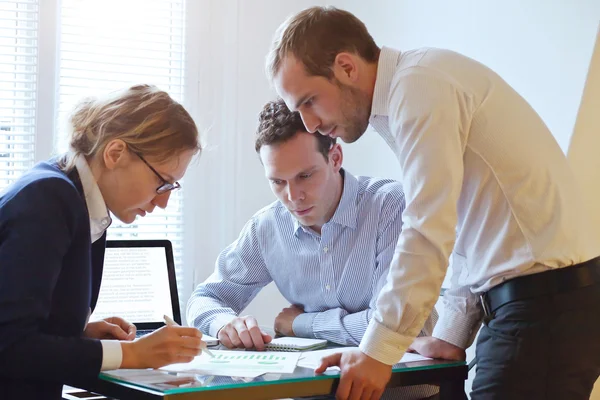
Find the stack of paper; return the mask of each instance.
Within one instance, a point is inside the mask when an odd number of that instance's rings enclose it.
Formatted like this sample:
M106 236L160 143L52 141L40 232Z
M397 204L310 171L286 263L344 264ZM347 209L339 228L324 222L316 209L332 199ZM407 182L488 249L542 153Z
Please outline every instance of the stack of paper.
M266 350L291 351L307 351L314 350L325 347L328 343L327 340L319 339L314 339L291 337L281 337L273 339L273 340L264 346Z

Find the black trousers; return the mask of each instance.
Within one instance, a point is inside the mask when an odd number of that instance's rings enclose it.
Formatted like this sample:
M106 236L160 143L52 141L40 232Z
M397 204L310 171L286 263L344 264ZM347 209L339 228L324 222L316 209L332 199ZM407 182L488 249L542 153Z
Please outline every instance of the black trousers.
M471 400L492 399L512 400L531 399L583 400L589 398L594 384L600 374L600 284L594 285L557 294L509 303L497 309L492 318L483 327L479 335L476 349L477 367L471 395Z

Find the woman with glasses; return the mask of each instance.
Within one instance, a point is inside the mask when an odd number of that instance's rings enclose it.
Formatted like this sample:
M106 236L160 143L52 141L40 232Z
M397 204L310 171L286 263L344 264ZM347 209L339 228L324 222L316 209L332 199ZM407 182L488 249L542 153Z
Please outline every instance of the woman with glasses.
M63 157L38 164L0 194L0 399L27 398L61 399L62 384L75 385L96 378L100 371L121 368L156 368L172 363L189 361L201 352L201 333L195 328L166 326L134 342L136 327L118 317L87 323L99 294L107 229L112 221L109 212L125 223L131 223L138 217L167 206L171 191L180 187L179 183L192 159L201 150L196 125L182 106L154 86L139 85L105 98L86 100L77 107L71 117L70 151Z

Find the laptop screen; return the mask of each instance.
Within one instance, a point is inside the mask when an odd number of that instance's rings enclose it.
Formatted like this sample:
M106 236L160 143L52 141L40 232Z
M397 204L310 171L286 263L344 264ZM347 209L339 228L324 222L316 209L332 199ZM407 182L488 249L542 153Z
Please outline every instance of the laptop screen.
M94 321L113 316L119 316L139 327L154 328L163 324L163 315L167 315L177 321L180 320L173 263L171 245L169 241L155 240L138 240L124 241L107 241L104 263L103 276L96 307L89 321ZM175 293L175 305L173 301L172 288Z

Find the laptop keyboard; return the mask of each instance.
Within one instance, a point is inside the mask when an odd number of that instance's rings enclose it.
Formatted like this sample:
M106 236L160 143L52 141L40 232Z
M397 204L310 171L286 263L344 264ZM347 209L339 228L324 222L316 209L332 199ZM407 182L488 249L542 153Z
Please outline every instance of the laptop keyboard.
M155 330L149 329L146 329L142 330L137 330L136 333L136 338L139 338L153 332Z

